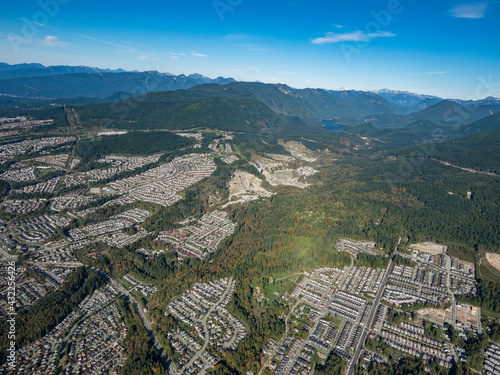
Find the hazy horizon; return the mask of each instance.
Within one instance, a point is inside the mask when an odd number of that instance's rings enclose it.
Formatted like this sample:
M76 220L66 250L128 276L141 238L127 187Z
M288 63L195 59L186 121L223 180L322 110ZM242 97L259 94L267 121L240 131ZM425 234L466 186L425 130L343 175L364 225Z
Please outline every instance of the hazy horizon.
M145 71L154 70L176 74L202 74L209 77L232 77L239 81L258 81L266 83L281 83L298 88L348 89L370 91L386 88L448 98L477 100L489 96L500 97L500 72L498 42L496 38L500 6L494 1L428 1L414 2L399 0L328 4L318 1L307 2L299 0L272 2L233 0L195 1L146 5L129 1L103 3L92 1L83 3L52 0L46 2L18 3L11 1L4 5L0 25L0 47L3 51L2 60L10 64L34 61L47 65L83 65L103 68Z

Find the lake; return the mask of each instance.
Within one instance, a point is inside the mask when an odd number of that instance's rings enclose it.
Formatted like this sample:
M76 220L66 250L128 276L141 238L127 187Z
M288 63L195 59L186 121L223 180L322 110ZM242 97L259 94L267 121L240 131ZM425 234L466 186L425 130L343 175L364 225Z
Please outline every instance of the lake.
M325 124L323 128L326 130L334 131L338 133L342 126L343 125L339 125L333 120L323 120L322 122Z

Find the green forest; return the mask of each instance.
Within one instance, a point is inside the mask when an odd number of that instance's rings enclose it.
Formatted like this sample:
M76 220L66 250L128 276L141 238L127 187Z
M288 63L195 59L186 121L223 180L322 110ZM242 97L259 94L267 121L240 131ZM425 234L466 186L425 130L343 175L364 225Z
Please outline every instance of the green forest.
M252 292L256 285L264 290L272 277L293 275L325 265L341 268L348 265L386 268L400 238L400 248L421 241L435 241L448 246L449 254L477 264L483 252L500 252L500 182L499 177L467 172L438 162L445 161L464 167L500 173L498 159L490 157L499 153L499 129L431 145L425 142L436 141L434 121L442 116L442 110L461 107L449 102L412 116L392 113L374 116L376 127L368 123L342 128L341 133L325 130L309 115L330 102L356 118L361 115L352 111L349 103L362 101L361 112L368 111L373 95L350 92L340 102L335 94L322 96L312 91L299 94L315 98L308 107L297 94L273 96L278 87L235 84L222 93L219 86L209 85L181 92L155 92L131 99L76 107L73 122L69 121L61 107L39 111L40 119L51 114L56 123L43 129L48 132L78 132L78 141L63 151L82 159L77 172L104 167L96 160L110 154L139 155L163 154L159 162L100 181L98 187L114 180L131 176L190 152L195 141L165 130L195 129L203 133L204 139L196 152L209 152L208 145L224 131L234 131L230 142L241 160L225 165L218 154L214 159L217 169L211 176L181 192L181 200L169 207L137 202L104 207L80 219L72 219L70 226L58 234L60 239L71 229L94 223L130 208L146 208L154 214L142 224L152 235L128 247L114 248L99 242L73 252L79 261L97 267L117 279L127 274L158 287L158 293L142 299L156 334L171 357L172 351L166 334L180 322L165 313L167 304L195 283L231 276L236 279L236 289L226 308L247 327L247 334L235 351L224 352L212 373L223 375L260 371L262 349L271 338L279 339L285 331L283 316L290 308L281 298L257 300ZM177 229L183 219L200 217L224 204L229 196L227 185L236 170L246 171L256 176L273 195L257 201L224 207L230 220L237 224L234 234L224 240L214 254L203 260L179 258L173 251L149 258L134 251L140 248L165 248L155 239L159 231ZM81 267L58 290L18 315L18 347L32 342L48 332L73 310L83 298L105 283L104 278L90 269ZM256 161L266 153L292 156L283 145L288 140L299 141L315 154L319 171L307 181L312 183L305 189L282 185L272 187L248 161ZM123 343L128 359L120 370L122 375L163 373L165 368L133 307L124 299L118 296L117 304L130 332ZM479 279L476 295L456 298L480 306L490 319L500 316L500 283ZM424 365L417 358L401 358L386 365L368 364L363 374L425 374ZM375 241L382 256L360 254L355 261L346 253L337 251L336 242L341 237ZM470 352L470 365L479 368L489 336L462 339L449 328L449 334ZM334 374L346 370L346 363L333 354L315 369L316 374ZM97 137L93 134L100 127L132 130L128 134ZM414 315L391 308L386 319L397 324ZM57 193L43 195L48 198L64 193L85 194L85 185L61 188ZM19 188L25 184L0 182L0 196L5 197L11 188ZM456 128L465 135L467 129L448 126L439 141L451 139ZM495 320L487 323L493 339L500 337L500 325ZM407 257L395 256L394 263L415 266ZM428 322L426 332L436 338L440 331ZM389 104L384 100L377 100L374 105L382 113ZM454 366L451 373L464 374L468 367ZM401 128L381 128L376 121L397 125ZM60 170L44 177L62 176L72 172ZM0 324L0 337L5 337L6 323L4 319ZM37 214L51 214L48 202ZM430 363L433 373L443 373L436 363ZM309 165L298 157L293 166ZM105 201L100 199L87 207L99 206ZM90 252L99 252L98 258L88 258ZM16 192L10 198L28 198ZM1 171L6 170L14 160L2 166ZM5 349L5 338L0 348Z
M431 158L453 164L459 167L475 169L475 170L500 174L500 158L491 156L500 154L500 130L497 129L466 136L445 142L425 145L420 147L416 147L399 151L396 154L404 156L420 156L424 158Z
M97 158L112 154L131 155L149 155L162 152L171 151L180 148L184 148L193 145L193 139L182 137L170 132L162 131L155 131L153 132L131 132L126 134L103 136L99 140L82 139L77 142L75 148L75 154L84 159L89 159L90 157Z
M119 371L119 375L146 374L164 373L165 369L158 352L151 341L139 317L132 306L121 296L116 297L119 310L125 321L128 331L125 339L123 345L129 355L123 366Z
M69 315L87 295L91 295L94 291L104 285L106 282L105 278L95 271L84 267L80 267L74 272L69 277L58 290L52 293L48 296L37 301L27 310L20 311L16 316L16 347L19 348L35 341L45 335L50 331ZM6 350L8 343L7 335L8 325L4 318L0 322L0 363L4 362L6 358Z

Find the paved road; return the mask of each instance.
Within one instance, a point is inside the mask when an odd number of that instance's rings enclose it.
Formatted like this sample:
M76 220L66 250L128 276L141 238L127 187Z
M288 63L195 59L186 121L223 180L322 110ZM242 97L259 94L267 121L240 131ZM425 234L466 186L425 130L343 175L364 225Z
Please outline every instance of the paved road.
M349 375L354 375L359 359L362 349L364 346L366 339L374 320L376 312L378 309L382 295L383 295L388 278L392 270L394 257L397 253L397 249L393 257L391 257L389 264L387 267L385 275L382 282L372 306L370 313L365 326L362 332L360 340L359 340L354 354L347 373Z
M274 356L276 352L281 346L288 333L288 320L291 315L297 307L302 301L298 300L292 308L290 312L285 319L285 332L280 340L276 345L275 348L261 368L258 375L261 375L263 370L267 367ZM350 266L346 270L346 271L339 282L339 285L341 285L350 273L354 265L353 257L351 258L351 262ZM330 298L329 303L334 298L335 292ZM301 347L308 341L306 339ZM318 321L315 326L319 323L319 318ZM337 332L337 337L339 334ZM298 352L300 353L300 349Z
M284 280L290 278L294 276L298 276L302 274L303 273L299 273L290 275L277 279L273 280L275 281L279 281Z
M302 301L298 300L292 308L289 314L286 316L285 321L285 331L282 337L278 343L276 345L273 351L269 356L268 360L266 362L261 368L258 374L259 375L261 375L263 370L267 367L269 363L276 353L276 352L281 346L284 340L288 333L288 320L291 315L300 303Z
M113 279L107 274L101 270L91 266L87 266L85 267L90 268L96 271L106 278L134 307L154 345L158 351L160 355L162 361L166 368L168 368L168 357L166 356L163 348L155 334L149 321L145 315L142 309L138 303L132 295L120 284Z
M482 334L481 316L481 309L482 308L478 307L478 311L477 315L478 323L477 325L478 329L478 334Z
M37 266L42 265L51 265L59 267L75 267L86 266L88 265L78 262L46 262L30 261L26 261L25 264Z
M15 261L17 260L17 256L12 255L7 252L1 248L0 249L0 258L6 258L6 260L10 261L14 260Z
M201 322L203 325L205 333L203 346L200 349L191 359L188 363L183 366L183 368L188 369L192 366L195 360L202 355L209 343L209 331L207 328L207 320L209 316L213 313L220 304L227 296L231 287L233 280L232 275L228 280L228 284L226 289L218 300L209 310L204 316ZM169 366L169 371L174 374L178 373L172 363L170 367Z
M95 267L76 262L25 262L26 264L35 265L53 265L61 267L67 267L84 266L88 268L96 271L104 277L133 305L143 324L154 345L158 351L163 362L166 368L168 368L168 357L166 356L163 348L155 334L150 323L141 307L133 296L120 284L113 279L105 272Z
M492 172L489 172L477 170L470 168L461 167L453 164L449 162L444 161L432 158L430 159L433 160L445 165L460 169L466 171L473 173L481 174L485 175L494 176L500 176L500 175Z
M450 287L451 287L451 260L447 255L443 255L446 257L446 273L447 271L446 285L449 295L450 293L452 303L451 310L451 323L454 328L456 328L456 322L457 318L456 309L456 302L455 297Z
M339 282L338 285L341 286L344 282L346 278L351 272L352 269L354 265L354 260L352 256L351 258L351 262L350 266L349 266Z

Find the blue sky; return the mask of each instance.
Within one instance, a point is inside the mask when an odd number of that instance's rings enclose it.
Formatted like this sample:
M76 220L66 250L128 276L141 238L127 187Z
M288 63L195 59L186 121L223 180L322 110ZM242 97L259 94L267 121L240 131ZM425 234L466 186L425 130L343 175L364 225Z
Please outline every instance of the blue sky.
M364 90L387 88L437 95L444 97L480 99L486 96L500 97L500 1L404 0L366 1L270 0L202 0L164 1L63 0L16 1L3 1L0 17L0 60L8 63L39 62L45 65L83 65L132 70L155 70L177 74L200 73L210 77L230 76L240 80L285 83L296 88L315 87L331 89L346 88Z

